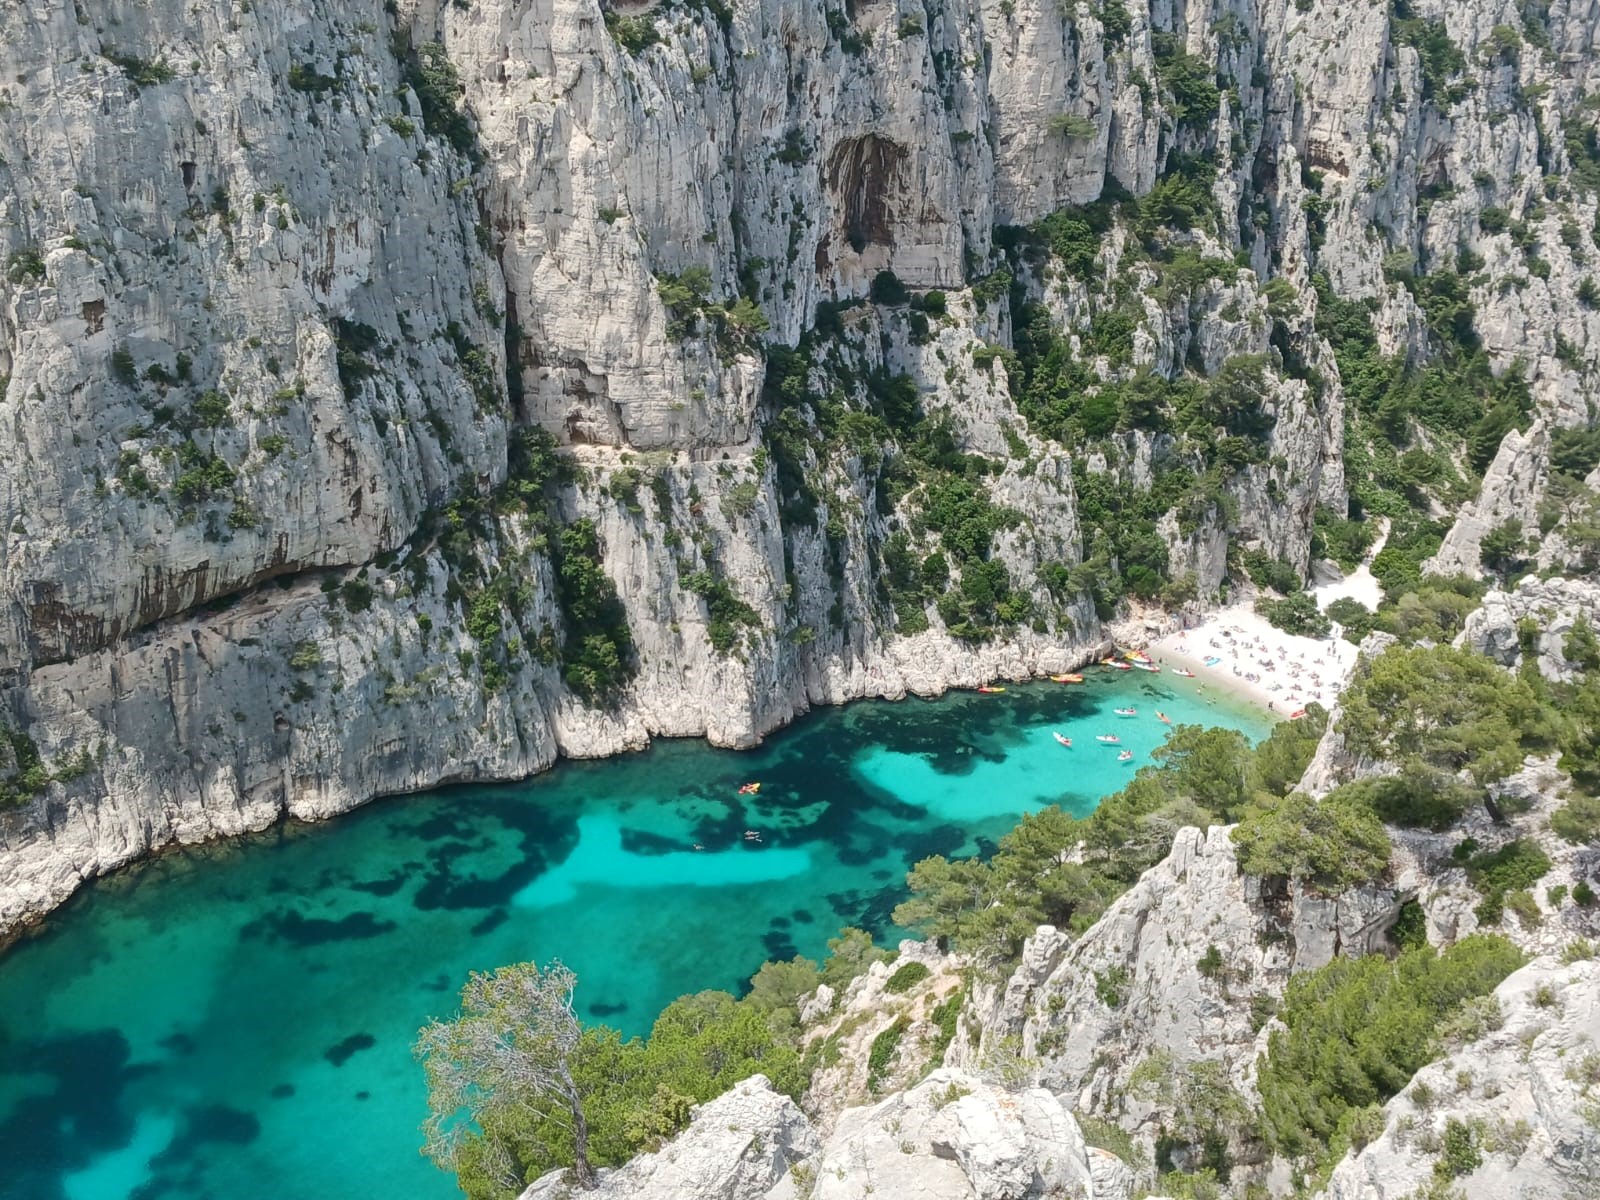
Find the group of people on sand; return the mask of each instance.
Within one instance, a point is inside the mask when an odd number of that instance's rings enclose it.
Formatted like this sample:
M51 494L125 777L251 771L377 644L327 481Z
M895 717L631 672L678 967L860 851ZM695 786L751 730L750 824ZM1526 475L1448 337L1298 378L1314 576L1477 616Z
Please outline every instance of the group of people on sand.
M1233 655L1242 665L1231 667L1233 675L1251 684L1264 685L1268 693L1291 692L1287 702L1291 708L1302 704L1302 699L1320 701L1331 700L1337 693L1339 676L1337 658L1331 664L1326 657L1320 655L1312 659L1294 654L1285 647L1272 644L1260 634L1252 636L1238 626L1225 626L1208 643L1209 649ZM1251 658L1261 670L1250 669ZM1327 682L1323 677L1323 670L1329 671ZM1179 645L1180 652L1187 652L1187 647Z

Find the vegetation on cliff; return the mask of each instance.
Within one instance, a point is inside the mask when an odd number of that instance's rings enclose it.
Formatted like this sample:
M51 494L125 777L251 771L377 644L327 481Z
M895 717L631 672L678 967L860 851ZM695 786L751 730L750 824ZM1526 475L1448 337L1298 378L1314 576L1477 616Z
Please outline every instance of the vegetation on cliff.
M472 1200L508 1200L537 1176L557 1167L576 1166L580 1183L597 1167L618 1165L639 1153L656 1148L687 1125L692 1107L711 1099L751 1074L765 1074L776 1089L798 1099L819 1061L802 1055L797 1010L798 1000L824 983L839 990L873 963L889 957L861 930L846 929L829 942L830 957L821 965L804 958L763 964L742 999L718 990L682 996L659 1014L648 1037L626 1039L607 1025L581 1026L571 1008L577 981L562 965L517 964L471 978L463 991L461 1012L449 1021L434 1021L421 1031L415 1050L428 1075L431 1111L424 1151L456 1176Z

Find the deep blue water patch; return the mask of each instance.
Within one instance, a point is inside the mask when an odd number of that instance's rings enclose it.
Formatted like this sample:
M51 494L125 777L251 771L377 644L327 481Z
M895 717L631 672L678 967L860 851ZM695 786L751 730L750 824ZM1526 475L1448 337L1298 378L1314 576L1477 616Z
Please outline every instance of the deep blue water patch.
M369 1049L375 1045L377 1040L373 1035L366 1033L356 1033L345 1038L324 1052L324 1057L336 1067L342 1067L349 1059L362 1050Z
M409 1045L428 1018L450 1014L467 973L521 960L561 958L579 974L579 1009L632 1035L643 1033L673 996L707 988L739 989L764 958L800 953L819 960L841 925L861 925L888 942L906 870L926 855L988 853L1021 813L1057 801L1082 814L1133 773L1093 737L1114 727L1142 764L1168 732L1146 709L1162 708L1179 721L1232 725L1259 737L1266 723L1172 683L1107 677L1079 687L1028 685L997 696L962 693L936 702L868 703L815 713L753 752L734 753L683 741L617 760L572 763L523 784L446 790L383 801L323 825L284 824L250 839L177 850L83 888L42 930L0 955L0 1200L93 1200L397 1195L432 1200L456 1196L453 1181L416 1154L426 1093ZM1130 699L1142 707L1138 721L1109 717ZM1053 743L1052 728L1076 740L1070 752ZM759 794L739 796L741 784L760 781Z

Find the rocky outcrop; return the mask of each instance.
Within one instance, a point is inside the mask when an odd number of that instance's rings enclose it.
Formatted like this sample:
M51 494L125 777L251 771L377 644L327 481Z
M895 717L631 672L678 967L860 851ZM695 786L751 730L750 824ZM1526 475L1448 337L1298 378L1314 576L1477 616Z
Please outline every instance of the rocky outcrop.
M1593 629L1600 616L1600 584L1580 579L1524 577L1513 590L1492 589L1467 619L1459 643L1508 667L1518 667L1530 653L1540 674L1551 680L1570 681L1584 666L1575 658L1581 651L1572 638L1574 627L1581 622Z
M804 1045L818 1054L822 1063L814 1073L801 1103L820 1131L827 1132L842 1111L912 1085L941 1063L959 1025L968 992L963 974L972 966L965 958L943 953L932 942L904 940L891 960L872 964L837 996L824 984L801 1008ZM890 1044L887 1056L873 1053L875 1044Z
M1072 1114L1045 1090L1004 1091L963 1072L943 1068L907 1091L894 1093L872 1106L848 1110L821 1143L791 1100L773 1092L765 1076L756 1075L696 1110L688 1127L655 1153L642 1155L617 1170L601 1172L597 1189L580 1193L561 1171L540 1178L523 1193L522 1200L574 1200L580 1195L602 1200L861 1200L869 1196L916 1196L926 1200L1044 1200L1055 1196L1085 1200L1130 1200L1133 1176L1115 1155L1087 1146Z
M1124 1200L1131 1195L1131 1176L1116 1157L1087 1146L1072 1114L1053 1093L1041 1088L1010 1092L994 1087L965 1072L941 1068L913 1088L870 1107L845 1112L810 1167L811 1187L777 1191L771 1200L810 1196L811 1200L857 1200L869 1196L919 1196L934 1200L1023 1200L1059 1196L1080 1197L1084 1200Z
M1474 807L1448 832L1390 829L1393 848L1390 870L1398 893L1418 903L1425 918L1429 942L1444 947L1474 932L1486 930L1503 935L1530 955L1556 955L1576 942L1600 936L1600 913L1571 899L1573 888L1600 878L1600 847L1567 840L1551 829L1551 817L1565 802L1571 783L1553 758L1531 758L1521 770L1491 787L1494 813L1486 805ZM1484 907L1485 895L1464 866L1458 848L1470 837L1474 853L1490 854L1514 842L1537 848L1550 863L1515 905Z
M557 1171L539 1178L523 1192L521 1200L573 1200L577 1195L609 1200L760 1200L818 1150L818 1140L793 1100L773 1091L767 1077L755 1074L694 1111L688 1127L654 1153L640 1155L618 1169L601 1171L597 1188L584 1192L570 1183L567 1171Z
M1292 972L1320 967L1337 955L1360 955L1381 947L1399 906L1393 890L1382 887L1360 888L1337 897L1322 897L1294 882L1279 889L1239 872L1230 827L1179 830L1167 858L1151 869L1075 942L1051 927L1042 927L1027 941L1020 965L982 1015L983 1044L973 1051L957 1042L950 1059L994 1067L1019 1058L1032 1078L1067 1098L1077 1111L1112 1117L1133 1128L1161 1104L1129 1084L1146 1061L1159 1061L1161 1074L1175 1075L1200 1062L1218 1063L1239 1093L1249 1094L1266 1018ZM1269 1002L1264 1010L1251 1002L1257 995Z
M1592 960L1564 966L1552 959L1540 959L1511 974L1493 994L1496 1013L1484 1034L1418 1072L1405 1089L1385 1106L1382 1134L1337 1165L1322 1196L1323 1200L1393 1200L1446 1189L1465 1200L1551 1200L1595 1194L1600 1185L1600 963Z

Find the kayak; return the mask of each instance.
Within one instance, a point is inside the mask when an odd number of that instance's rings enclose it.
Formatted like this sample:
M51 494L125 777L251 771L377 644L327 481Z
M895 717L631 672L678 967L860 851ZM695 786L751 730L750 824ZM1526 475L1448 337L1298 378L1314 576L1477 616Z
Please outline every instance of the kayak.
M979 693L988 694L1001 694L1007 690L1003 687L986 686L981 686L976 689Z
M1145 661L1135 661L1130 665L1134 668L1153 673L1160 673L1161 668L1155 664Z
M1137 663L1150 661L1148 654L1141 651L1126 651L1123 657L1131 662Z
M1204 661L1204 665L1211 667L1218 665L1223 660L1218 656L1208 656Z
M1195 673L1184 668L1176 668L1171 672L1178 676L1188 678L1196 678Z
M1129 762L1134 758L1134 754L1130 751L1124 749L1117 757L1117 761L1122 762Z
M1084 677L1080 674L1060 674L1049 676L1052 682L1074 684L1084 682Z
M1114 710L1117 715L1127 717L1137 716L1136 708L1132 707L1126 708L1118 708Z
M738 794L743 795L753 795L759 793L762 786L760 782L751 782L740 786L738 790Z
M1113 735L1096 735L1096 741L1105 744L1120 744L1120 737Z
M1072 744L1071 739L1058 732L1053 731L1052 735L1057 742L1062 746L1066 748L1071 748Z
M1101 665L1118 670L1127 671L1133 669L1131 664L1125 662L1109 660L1103 660Z
M1156 713L1157 719L1166 724L1171 725L1172 723L1171 719L1164 713L1158 710Z
M1288 715L1290 720L1303 718L1307 712L1303 709L1299 709Z

